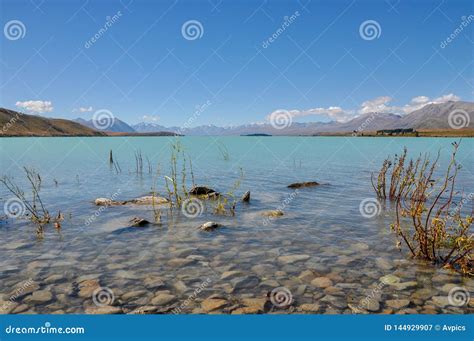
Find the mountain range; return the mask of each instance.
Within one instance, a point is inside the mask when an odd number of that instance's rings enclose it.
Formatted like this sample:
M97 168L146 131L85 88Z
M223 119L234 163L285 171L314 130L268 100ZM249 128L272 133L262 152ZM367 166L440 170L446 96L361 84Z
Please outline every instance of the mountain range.
M464 128L474 128L474 103L459 101L451 101L449 102L434 104L429 104L404 116L391 113L368 113L358 116L347 122L312 122L304 123L294 122L289 126L283 129L275 129L270 123L250 124L228 127L220 127L213 125L204 125L191 128L167 127L153 123L139 123L130 127L137 132L148 133L160 131L177 132L186 135L243 135L258 134L281 135L314 135L320 133L334 133L373 132L378 130L397 129L405 129L412 128L418 130L448 130L452 129L449 123L449 117L450 113L462 113L468 123Z
M295 122L283 129L276 129L269 123L258 123L227 127L220 127L213 125L203 125L191 128L167 127L154 123L141 122L132 126L115 117L106 131L98 131L93 121L79 118L72 121L63 119L46 118L36 115L29 115L6 109L0 107L0 124L2 128L0 136L95 136L118 135L152 135L156 136L177 134L195 136L213 135L218 136L266 134L271 135L316 135L347 134L355 132L359 134L365 134L379 130L404 129L412 128L418 131L429 130L449 131L449 135L462 135L460 130L453 129L452 125L465 128L471 132L466 135L474 135L474 102L450 101L445 103L429 104L404 116L391 113L368 113L357 116L347 122L309 122L305 123Z

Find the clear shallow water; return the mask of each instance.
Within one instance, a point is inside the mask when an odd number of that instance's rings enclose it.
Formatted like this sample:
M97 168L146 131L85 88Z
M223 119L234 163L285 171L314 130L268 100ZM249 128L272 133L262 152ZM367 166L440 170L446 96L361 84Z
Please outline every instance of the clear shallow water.
M126 200L148 194L153 187L155 176L146 173L141 176L135 174L134 151L139 150L150 159L154 173L160 169L156 187L161 194L165 193L163 175L169 175L169 146L176 138L158 137L108 138L13 138L0 140L1 173L12 176L18 184L25 184L21 166L33 166L43 177L42 197L51 214L60 210L66 217L59 235L53 227L46 228L44 239L38 240L31 225L27 221L10 219L0 225L0 293L4 302L16 297L3 308L14 313L63 313L100 312L92 299L95 288L108 287L113 293L113 311L129 312L141 309L147 312L169 312L178 307L182 313L210 312L212 305L219 306L212 312L280 312L349 313L366 297L376 301L370 308L375 312L472 313L472 306L455 307L444 304L452 284L474 291L474 281L408 258L395 248L395 239L388 228L394 214L388 205L374 218L364 218L359 211L361 200L375 197L370 184L370 172L378 170L384 157L400 152L407 145L410 157L427 152L433 155L441 148L441 165L447 165L452 139L416 138L273 137L187 137L179 139L192 159L196 183L209 186L221 192L229 191L243 168L244 176L236 196L250 189L252 198L249 205L237 204L236 217L216 216L208 209L199 217L191 219L179 214L171 217L163 213L162 225L143 228L128 228L128 221L136 215L152 221L152 207L140 206L109 207L101 210L93 204L94 198L116 196L116 200ZM474 141L466 138L461 145L458 159L463 166L457 185L469 193L473 190L474 158ZM291 306L280 309L266 301L268 292L277 287L287 287L293 299ZM286 188L288 184L299 181L318 181L325 185L296 191ZM224 226L212 232L198 231L197 226L212 219ZM286 215L269 221L261 215L261 211L282 208ZM107 158L110 148L123 171L119 174L110 169ZM401 285L384 285L378 279L391 273ZM217 146L224 144L231 158L225 161ZM0 194L2 204L11 197L2 187ZM41 292L38 299L29 292ZM323 277L318 286L313 279ZM85 224L93 216L93 224Z

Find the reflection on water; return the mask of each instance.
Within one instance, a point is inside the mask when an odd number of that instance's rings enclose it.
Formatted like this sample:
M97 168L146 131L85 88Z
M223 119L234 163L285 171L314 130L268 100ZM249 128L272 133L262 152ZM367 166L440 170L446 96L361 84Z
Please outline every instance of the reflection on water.
M209 312L240 313L273 312L334 313L370 312L383 313L473 313L472 305L455 306L448 301L448 294L455 286L473 292L474 281L410 258L396 249L395 240L388 227L394 216L390 205L384 206L378 215L370 218L361 215L359 207L362 200L374 197L370 184L370 172L376 170L387 155L400 152L406 144L411 155L443 149L442 163L446 165L451 139L250 137L206 138L181 138L188 154L192 157L196 182L226 193L239 176L239 167L243 168L245 175L237 195L251 190L251 203L237 205L235 217L213 215L209 205L202 215L192 219L176 212L172 217L162 210L162 224L138 228L129 227L128 221L135 215L153 221L153 209L147 206L120 206L101 208L93 204L94 198L116 196L119 201L149 194L155 181L162 196L165 192L163 176L169 174L169 138L66 138L2 139L1 170L22 184L21 165L34 166L43 177L42 197L52 213L61 210L66 217L59 234L51 227L47 228L44 239L38 240L31 225L19 219L1 223L0 266L0 310L16 313L105 313L130 312L205 313ZM459 186L471 191L474 169L473 140L464 140L458 158L463 165L459 178ZM148 156L153 166L153 174L135 175L134 154L136 149ZM281 305L270 299L272 291L287 288L292 298ZM286 188L291 182L320 181L322 186L295 190ZM118 174L109 168L108 155L110 148L123 171ZM210 232L199 231L200 224L213 220L223 226ZM268 220L261 211L282 209L285 215ZM219 151L219 144L224 144L231 159L225 160ZM2 188L0 192L2 203L11 196Z

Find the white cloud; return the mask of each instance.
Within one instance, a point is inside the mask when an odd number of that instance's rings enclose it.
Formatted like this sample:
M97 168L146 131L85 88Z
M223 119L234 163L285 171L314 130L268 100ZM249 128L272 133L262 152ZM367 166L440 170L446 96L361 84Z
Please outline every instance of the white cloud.
M43 101L39 100L35 101L29 100L31 101L23 101L25 102L18 101L16 102L16 106L20 108L24 109L30 112L37 113L51 112L54 109L51 101Z
M73 112L81 112L79 113L91 112L93 111L93 107L91 106L87 107L81 107L74 109L73 108Z
M428 104L435 104L444 103L448 101L459 101L460 97L453 94L448 94L432 99L426 96L417 96L411 99L409 103L399 106L390 105L393 99L391 96L381 96L363 102L359 108L350 110L344 109L338 106L333 106L326 108L317 108L305 110L288 110L288 113L294 118L312 115L327 118L339 122L345 122L360 115L374 112L383 113L392 113L402 115L410 113L423 107ZM276 111L275 111L266 117L268 121Z
M376 112L382 113L389 112L390 112L391 108L387 104L392 101L392 98L388 96L382 96L374 99L363 102L358 112L361 114Z
M411 102L416 103L425 103L429 101L429 97L425 96L416 96L418 97L414 97L411 101Z
M351 118L351 114L340 107L334 106L335 107L321 108L314 108L302 111L298 110L291 110L287 111L293 118L297 117L301 117L313 115L328 118L332 120L339 121L343 122L348 120ZM281 112L281 110L277 110L267 115L266 119L269 120L278 112Z
M455 95L451 93L451 94L444 95L440 97L434 99L433 102L434 103L443 103L449 101L458 101L461 99L460 97Z
M143 115L142 118L143 121L148 122L158 122L160 120L160 116L154 115Z

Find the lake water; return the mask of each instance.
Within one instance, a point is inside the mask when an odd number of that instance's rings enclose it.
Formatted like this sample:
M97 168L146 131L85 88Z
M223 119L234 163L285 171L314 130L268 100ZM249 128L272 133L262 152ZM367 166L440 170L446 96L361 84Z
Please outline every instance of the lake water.
M61 211L65 217L59 233L52 225L45 228L44 238L37 239L33 225L24 219L3 219L0 228L0 310L13 313L175 312L188 313L352 313L361 308L360 301L371 302L365 309L375 313L473 313L472 304L459 307L447 303L448 292L455 286L474 292L474 281L410 258L396 248L396 240L389 227L394 215L389 204L383 206L379 214L371 218L364 217L358 208L363 200L375 197L369 181L371 172L378 170L384 158L399 152L406 146L411 157L428 152L434 155L441 149L441 169L449 162L452 138L357 138L335 137L189 137L179 138L187 154L192 160L196 184L206 185L226 194L244 171L240 186L234 191L237 198L250 189L250 204L237 203L235 216L214 215L210 203L204 202L204 210L200 216L190 219L177 210L170 214L162 207L162 224L130 229L128 221L135 216L153 220L153 207L128 205L100 208L93 203L97 197L113 197L118 200L126 200L149 194L153 188L165 197L164 176L170 174L170 144L177 140L172 137L126 137L90 138L5 138L0 140L1 174L11 176L17 184L27 189L22 166L34 167L42 176L41 196L50 213ZM464 139L457 160L463 165L457 185L467 193L473 192L474 156L474 139ZM286 185L301 181L319 181L321 186L291 190ZM145 165L143 174L136 174L134 152L141 150ZM209 233L197 228L206 221L218 222L223 226ZM285 215L272 219L262 217L262 211L281 209ZM282 305L268 300L268 293L277 288L282 296ZM108 165L110 149L122 171L118 173ZM2 186L0 192L1 206L12 197ZM391 284L379 281L382 277L391 279ZM153 168L149 175L146 156Z

